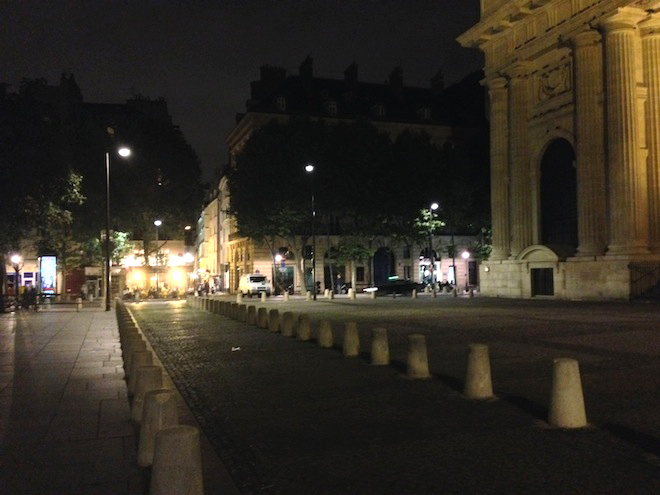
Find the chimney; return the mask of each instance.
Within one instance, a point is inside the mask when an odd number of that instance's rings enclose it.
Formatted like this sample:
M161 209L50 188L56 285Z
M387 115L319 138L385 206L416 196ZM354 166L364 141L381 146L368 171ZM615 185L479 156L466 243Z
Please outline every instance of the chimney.
M431 79L431 83L432 93L436 96L440 94L444 91L444 77L443 73L440 68L435 75Z
M403 89L403 71L401 67L397 67L390 73L389 80L389 84L392 91L397 94L401 93Z
M313 77L313 58L308 55L304 60L299 67L299 76L306 80L311 80Z
M358 67L356 63L353 63L347 67L344 72L344 78L345 82L352 84L357 83L358 79Z
M268 95L280 85L286 79L286 69L267 65L265 65L260 67L260 80L251 82L251 97L253 100L260 99Z

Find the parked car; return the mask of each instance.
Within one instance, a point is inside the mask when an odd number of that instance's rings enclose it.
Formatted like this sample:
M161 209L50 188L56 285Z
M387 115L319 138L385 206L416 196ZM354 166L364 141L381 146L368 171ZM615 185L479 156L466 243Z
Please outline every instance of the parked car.
M391 279L385 282L380 283L373 287L364 288L364 292L375 292L377 296L386 295L411 295L413 290L422 291L425 284L406 279Z
M240 278L238 291L245 295L250 297L253 295L258 295L265 292L268 297L273 293L273 288L269 279L264 275L256 273L257 274L249 274L245 275Z

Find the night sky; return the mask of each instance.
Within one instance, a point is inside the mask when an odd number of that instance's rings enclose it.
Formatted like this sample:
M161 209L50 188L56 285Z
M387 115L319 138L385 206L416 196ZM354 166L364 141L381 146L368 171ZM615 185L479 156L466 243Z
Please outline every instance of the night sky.
M479 0L217 0L213 1L121 0L90 1L60 0L8 0L0 2L0 81L11 84L10 91L17 90L20 79L43 77L51 84L58 84L61 72L73 72L86 102L122 103L138 93L151 98L165 97L174 120L200 157L205 180L211 179L213 169L227 162L225 139L233 126L236 114L245 110L245 101L249 98L250 82L259 78L259 67L266 64L285 68L296 75L299 65L308 54L314 58L315 76L341 79L345 68L353 62L358 64L360 81L383 82L395 66L403 67L405 85L427 87L432 76L442 67L448 85L482 66L482 56L475 50L461 48L454 38L478 21Z

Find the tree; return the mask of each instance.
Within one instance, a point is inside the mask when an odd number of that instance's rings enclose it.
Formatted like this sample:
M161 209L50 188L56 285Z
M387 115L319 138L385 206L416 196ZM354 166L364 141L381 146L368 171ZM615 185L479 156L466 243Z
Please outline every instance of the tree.
M47 84L43 79L22 81L21 92L14 94L0 93L0 283L0 311L4 311L4 299L6 254L11 251L19 249L23 240L29 236L34 238L41 253L48 251L57 253L61 260L66 258L70 250L72 207L82 204L84 197L80 192L82 178L72 170L68 145L68 130L49 99L40 98Z

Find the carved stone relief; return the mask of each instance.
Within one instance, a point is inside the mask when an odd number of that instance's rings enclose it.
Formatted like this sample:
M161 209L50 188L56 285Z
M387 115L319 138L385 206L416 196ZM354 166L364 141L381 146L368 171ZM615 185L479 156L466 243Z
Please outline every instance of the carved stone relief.
M571 81L571 72L569 63L565 63L564 65L557 67L551 69L538 75L537 80L537 102L544 102L554 97L570 91L572 86Z

